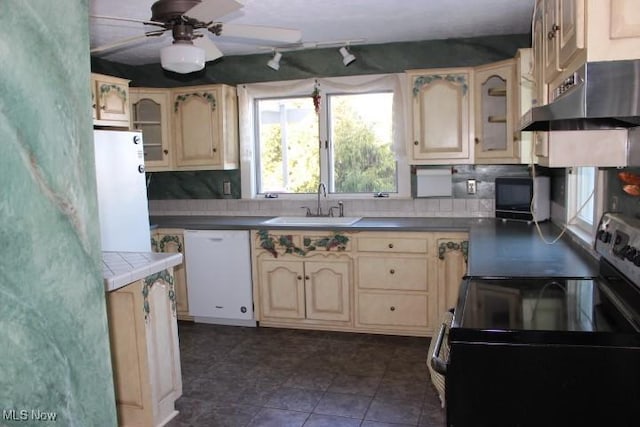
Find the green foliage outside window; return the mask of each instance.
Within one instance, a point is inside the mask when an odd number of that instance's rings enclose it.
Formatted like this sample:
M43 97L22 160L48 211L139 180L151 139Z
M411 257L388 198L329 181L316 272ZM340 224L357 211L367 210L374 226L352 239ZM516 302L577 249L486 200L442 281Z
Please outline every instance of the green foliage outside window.
M320 162L318 118L313 109L309 98L262 101L266 112L260 126L260 192L315 193L320 181ZM353 104L351 95L332 96L330 116L332 131L334 189L330 190L337 193L396 192L396 164L391 147L391 111L390 100L384 107L388 109L388 113L383 113L386 122L382 123L364 117ZM284 131L287 138L282 138ZM280 108L278 114L276 106Z

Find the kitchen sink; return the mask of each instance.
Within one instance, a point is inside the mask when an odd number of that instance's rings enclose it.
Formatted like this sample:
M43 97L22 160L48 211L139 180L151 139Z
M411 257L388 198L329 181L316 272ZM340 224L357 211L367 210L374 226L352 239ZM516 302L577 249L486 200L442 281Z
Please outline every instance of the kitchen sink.
M348 226L354 224L362 218L360 217L307 217L285 216L280 216L262 222L263 225L308 226L323 226L327 225L340 226Z

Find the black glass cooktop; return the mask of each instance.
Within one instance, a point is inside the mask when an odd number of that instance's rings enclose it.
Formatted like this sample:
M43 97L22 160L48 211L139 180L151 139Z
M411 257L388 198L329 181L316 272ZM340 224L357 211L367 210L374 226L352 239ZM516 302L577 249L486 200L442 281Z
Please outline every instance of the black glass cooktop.
M616 331L620 329L616 315L611 313L610 302L605 290L601 289L602 279L577 280L571 279L471 279L460 290L466 294L460 299L464 303L455 310L462 309L461 316L457 313L459 327L473 329L515 331L554 331L605 332Z

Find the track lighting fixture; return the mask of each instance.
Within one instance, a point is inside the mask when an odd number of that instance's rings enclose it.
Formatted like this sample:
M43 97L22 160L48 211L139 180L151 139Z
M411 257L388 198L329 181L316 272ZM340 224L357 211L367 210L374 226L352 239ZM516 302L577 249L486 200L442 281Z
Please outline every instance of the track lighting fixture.
M279 63L282 56L281 52L274 51L274 54L272 58L267 62L267 66L277 71L280 67Z
M343 58L343 62L344 66L347 66L351 64L357 58L352 54L351 54L347 48L347 46L346 46L339 48L339 51Z

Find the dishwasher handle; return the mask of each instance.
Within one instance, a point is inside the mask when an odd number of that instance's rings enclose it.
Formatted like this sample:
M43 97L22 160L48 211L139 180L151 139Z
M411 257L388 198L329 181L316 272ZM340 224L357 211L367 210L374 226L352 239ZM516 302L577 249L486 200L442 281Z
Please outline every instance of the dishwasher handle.
M447 362L442 359L439 356L447 326L447 323L442 323L438 334L436 339L436 343L433 349L431 356L430 363L432 368L438 373L446 377L447 369Z

